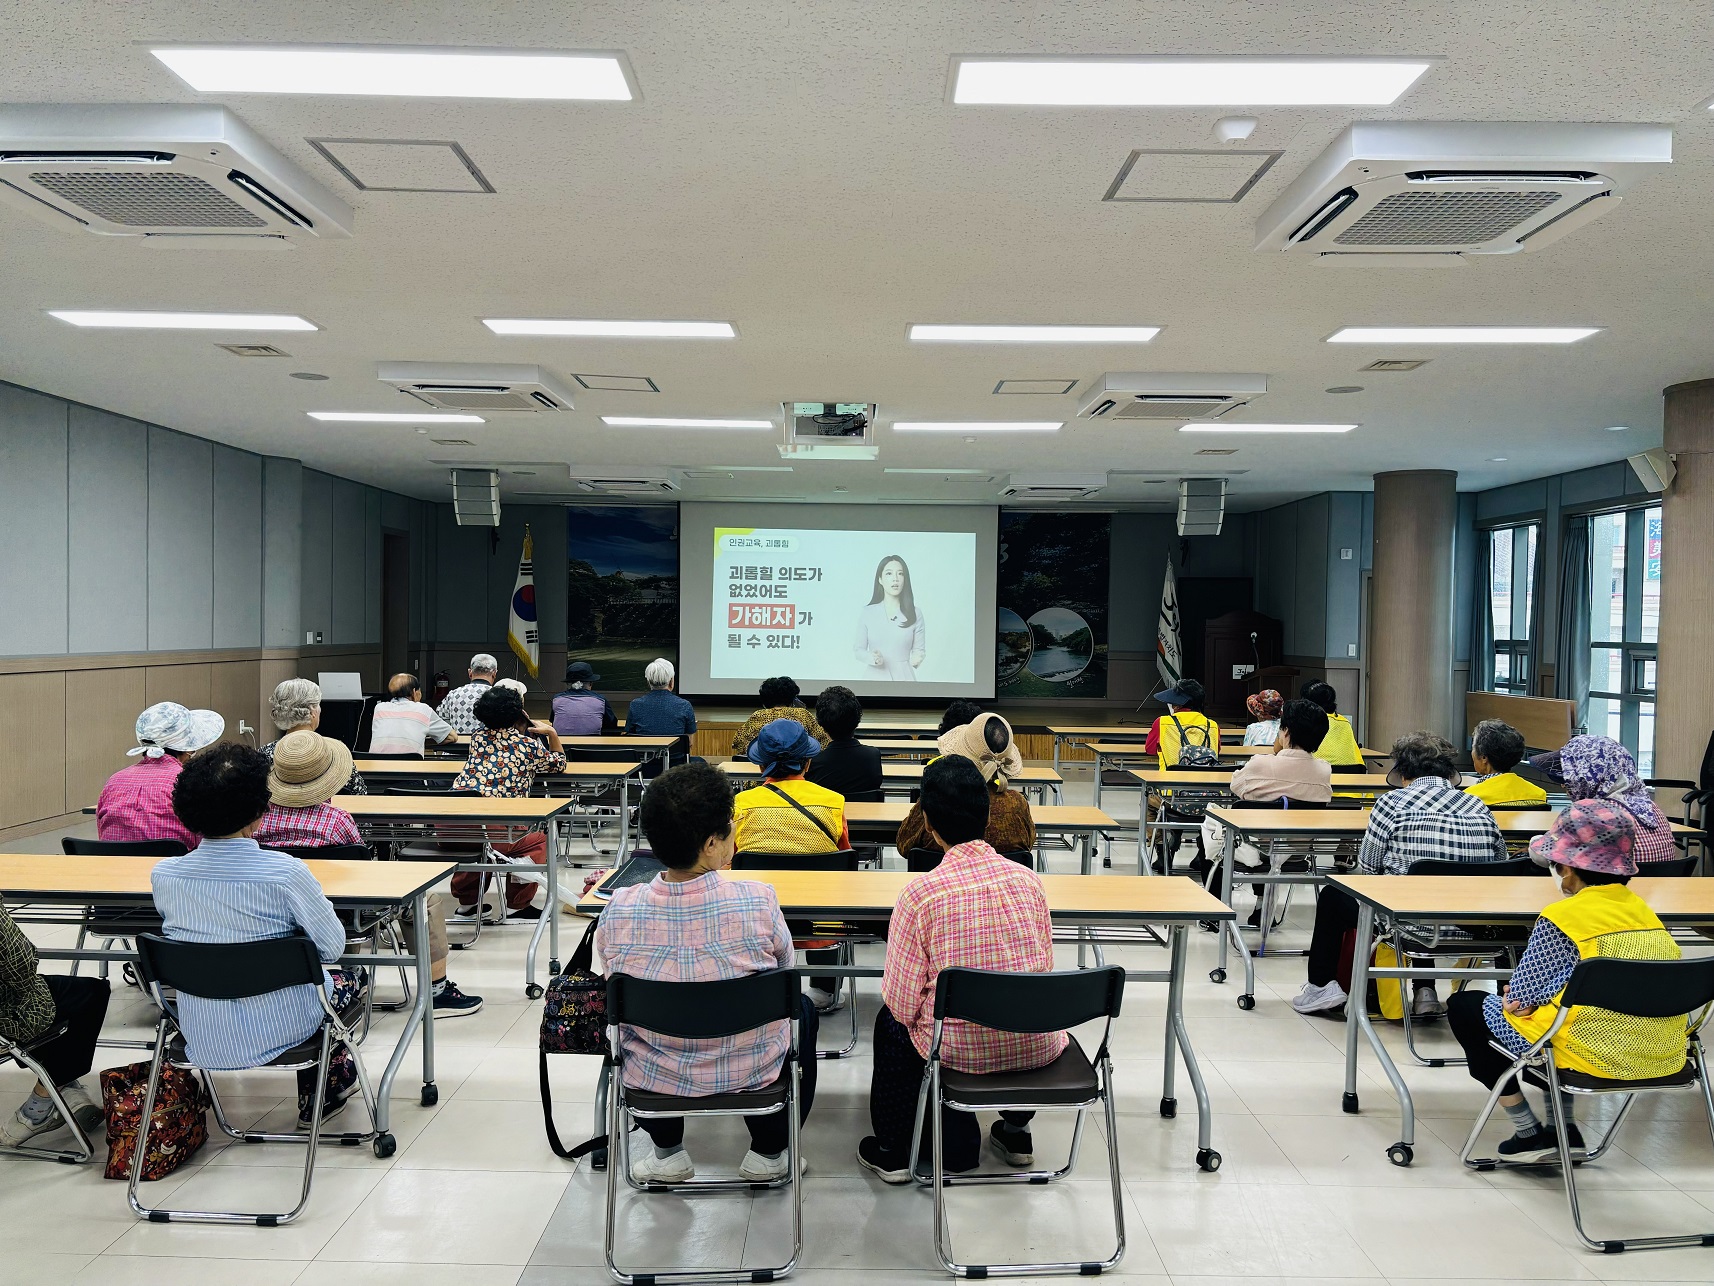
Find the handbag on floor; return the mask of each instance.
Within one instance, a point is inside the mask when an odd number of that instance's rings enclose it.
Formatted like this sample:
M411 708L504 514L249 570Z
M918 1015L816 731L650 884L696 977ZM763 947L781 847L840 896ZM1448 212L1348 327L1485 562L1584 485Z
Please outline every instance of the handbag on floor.
M163 1067L151 1116L147 1151L140 1176L144 1181L159 1179L179 1168L207 1142L206 1112L211 1103L201 1081L194 1073L168 1065ZM106 1117L108 1156L104 1173L106 1179L126 1180L129 1176L150 1075L150 1063L139 1063L100 1072L100 1082Z
M540 1036L539 1063L540 1090L546 1134L554 1154L572 1160L606 1144L606 1135L569 1149L564 1146L555 1127L548 1070L548 1054L609 1055L605 1006L606 979L592 971L596 922L591 922L562 972L550 981L546 990Z

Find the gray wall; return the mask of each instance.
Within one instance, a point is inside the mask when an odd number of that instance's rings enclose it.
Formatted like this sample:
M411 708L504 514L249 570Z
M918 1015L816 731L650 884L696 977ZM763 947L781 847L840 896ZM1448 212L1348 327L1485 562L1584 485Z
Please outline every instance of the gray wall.
M1371 567L1373 493L1338 492L1316 495L1254 515L1256 610L1284 622L1284 654L1297 658L1353 660L1352 648L1361 647L1361 595L1363 574Z
M321 631L323 645L371 644L380 639L380 556L384 515L413 537L413 623L428 621L433 579L434 506L303 468L295 461L264 457L11 385L0 384L0 538L9 552L0 565L0 656L16 657L304 646L306 631ZM563 584L558 589L563 637Z
M533 696L560 690L566 660L567 520L563 505L503 505L496 540L495 529L459 526L454 522L450 505L431 505L433 526L427 544L433 552L439 589L430 605L426 637L435 643L420 663L425 676L446 668L459 683L471 653L487 650L500 659L503 674L514 674L513 658L507 643L509 603L521 553L525 526L529 525L534 545L535 588L541 646L540 678L530 684Z

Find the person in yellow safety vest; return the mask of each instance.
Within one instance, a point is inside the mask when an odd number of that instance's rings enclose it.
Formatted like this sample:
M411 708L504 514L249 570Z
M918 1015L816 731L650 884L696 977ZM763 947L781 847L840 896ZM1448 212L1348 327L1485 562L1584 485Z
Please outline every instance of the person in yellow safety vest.
M1483 720L1477 725L1472 738L1472 763L1479 780L1464 789L1493 809L1544 809L1547 803L1546 791L1511 770L1524 758L1526 747L1523 733L1499 720Z

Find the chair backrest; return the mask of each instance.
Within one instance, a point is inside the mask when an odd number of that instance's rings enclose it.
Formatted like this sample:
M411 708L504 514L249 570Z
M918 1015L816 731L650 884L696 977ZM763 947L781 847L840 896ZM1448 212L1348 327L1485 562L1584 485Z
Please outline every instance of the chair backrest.
M1684 877L1694 876L1701 859L1699 855L1694 855L1638 864L1638 876L1659 878Z
M993 1030L1015 1033L1042 1033L1065 1030L1099 1018L1113 1019L1119 1015L1125 979L1125 968L1115 965L1102 968L1034 973L980 970L957 967L943 969L937 977L934 1018L965 1020Z
M1607 957L1586 958L1577 965L1562 994L1561 1006L1587 1005L1637 1017L1667 1018L1691 1014L1714 1002L1714 956L1673 960L1629 960Z
M904 854L908 871L912 873L925 873L938 867L944 857L944 852L938 849L923 847L910 849ZM1035 858L1032 850L1004 850L1000 855L1032 870L1035 870Z
M1339 764L1331 765L1331 771L1335 774L1362 774L1368 771L1368 764L1360 762L1356 764Z
M669 982L641 979L618 972L607 978L606 1015L610 1024L623 1024L682 1039L713 1039L741 1034L774 1021L794 1019L799 1015L801 981L795 969L785 968L731 979L697 982Z
M1448 859L1415 859L1407 866L1408 875L1513 877L1546 874L1545 868L1526 857L1499 861L1468 862Z
M479 793L471 790L463 789L456 790L446 786L422 784L393 784L388 786L385 793L389 795L440 796L466 796Z
M267 850L277 852L303 860L351 860L362 861L373 860L374 853L364 844L317 846L270 844L264 846Z
M112 841L67 838L61 838L62 852L69 855L105 856L170 857L184 854L187 850L182 841L171 839Z
M1250 800L1240 800L1236 799L1222 803L1220 807L1239 809L1267 809L1296 811L1301 809L1326 810L1330 805L1326 801L1314 802L1283 799L1272 801Z
M885 802L885 790L877 789L872 791L854 792L845 795L846 802L871 802L876 803Z
M204 999L230 1000L262 995L297 985L322 985L323 969L315 944L307 937L293 936L235 943L193 943L174 941L158 935L144 934L135 939L138 972L144 982Z
M857 871L862 855L854 850L841 850L836 852L808 854L794 853L790 854L747 851L736 853L731 863L732 869L798 869L816 871Z
M422 761L426 757L424 753L418 752L388 752L366 751L355 757L372 760L409 760Z

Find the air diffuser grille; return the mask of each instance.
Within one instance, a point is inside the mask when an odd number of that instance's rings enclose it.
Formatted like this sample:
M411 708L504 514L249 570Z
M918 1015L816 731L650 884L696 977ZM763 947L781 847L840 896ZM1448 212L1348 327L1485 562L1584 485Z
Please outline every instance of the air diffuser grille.
M1235 405L1236 399L1224 396L1160 397L1140 396L1129 402L1121 401L1108 418L1119 420L1178 420L1205 418L1215 418Z
M534 411L546 409L546 404L534 401L530 395L505 386L484 387L422 384L409 386L406 390L432 406L454 410L479 411Z
M1520 226L1548 207L1565 198L1563 192L1524 190L1520 191L1407 191L1384 197L1333 240L1340 245L1458 245L1490 241Z
M29 175L31 181L91 214L115 224L130 227L265 228L267 223L196 176L174 173L48 172Z

